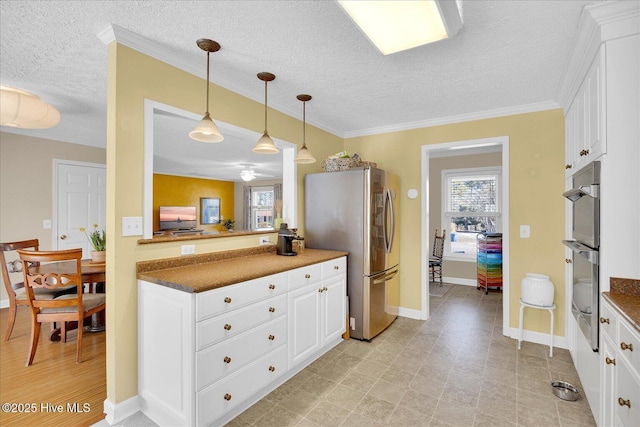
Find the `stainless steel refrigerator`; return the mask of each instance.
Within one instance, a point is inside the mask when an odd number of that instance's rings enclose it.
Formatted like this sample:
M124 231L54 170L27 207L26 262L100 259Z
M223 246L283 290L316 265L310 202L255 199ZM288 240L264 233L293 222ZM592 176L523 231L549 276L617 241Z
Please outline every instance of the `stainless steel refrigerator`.
M308 248L339 250L347 251L347 284L349 303L349 319L350 337L369 341L391 324L397 317L399 302L399 211L399 177L378 168L365 167L336 172L309 174L305 175L305 241Z

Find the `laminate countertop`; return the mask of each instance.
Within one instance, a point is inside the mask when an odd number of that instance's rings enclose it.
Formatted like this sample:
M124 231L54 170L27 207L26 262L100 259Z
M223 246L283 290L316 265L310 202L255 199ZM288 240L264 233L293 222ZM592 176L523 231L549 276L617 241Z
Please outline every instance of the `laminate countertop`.
M275 246L269 246L210 253L206 254L137 262L137 278L146 281L190 293L198 293L306 266L346 256L348 252L313 249L308 248L294 256L281 256L276 254Z
M640 333L640 280L634 279L610 278L610 292L602 292L603 297L635 328L638 333Z

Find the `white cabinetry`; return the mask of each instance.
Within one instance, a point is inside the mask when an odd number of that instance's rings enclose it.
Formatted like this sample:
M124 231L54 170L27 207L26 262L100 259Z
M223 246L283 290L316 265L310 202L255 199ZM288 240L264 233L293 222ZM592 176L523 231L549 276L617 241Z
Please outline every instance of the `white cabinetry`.
M346 258L341 258L334 261L323 263L320 270L315 270L305 267L292 271L289 296L290 326L289 330L290 336L289 359L292 365L296 365L304 361L311 355L329 343L335 341L345 332L346 310Z
M566 173L568 177L591 161L599 157L606 152L605 128L606 124L606 106L604 102L605 90L605 45L602 45L596 55L565 116L566 160Z
M345 328L346 290L346 257L336 259L200 293L191 293L139 280L139 395L143 412L159 425L222 425L263 397L340 341ZM289 348L302 349L294 360ZM299 297L301 291L311 294L313 298Z
M640 425L640 355L638 350L640 346L640 334L623 318L619 316L613 307L603 300L600 317L602 345L603 349L601 362L603 367L602 372L603 376L602 381L603 386L602 419L601 425L609 426L635 427Z

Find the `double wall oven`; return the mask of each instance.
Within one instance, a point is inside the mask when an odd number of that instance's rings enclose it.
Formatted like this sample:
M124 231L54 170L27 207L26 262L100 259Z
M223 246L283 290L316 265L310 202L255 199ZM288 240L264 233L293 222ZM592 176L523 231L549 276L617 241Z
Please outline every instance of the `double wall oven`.
M572 180L572 188L562 195L572 202L572 240L564 240L563 243L573 251L572 263L573 269L573 283L572 312L578 324L594 351L598 351L599 288L599 256L600 234L600 161L594 161L574 174Z

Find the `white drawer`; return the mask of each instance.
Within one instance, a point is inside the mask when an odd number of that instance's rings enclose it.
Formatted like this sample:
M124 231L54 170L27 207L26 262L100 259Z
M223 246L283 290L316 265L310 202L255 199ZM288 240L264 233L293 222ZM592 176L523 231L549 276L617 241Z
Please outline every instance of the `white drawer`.
M322 270L322 278L324 279L328 278L342 274L346 274L346 257L343 257L328 261L321 264Z
M618 316L613 310L606 302L601 305L601 310L599 322L600 326L600 330L605 333L615 342L617 341L617 320Z
M211 318L196 323L196 351L201 350L224 339L233 337L253 327L267 322L287 313L287 297L285 293L272 298Z
M279 347L287 343L287 316L282 316L276 319L221 343L196 353L196 390L201 390L223 377L241 369L255 360Z
M640 340L637 332L632 331L631 327L624 321L620 321L619 324L619 332L617 344L618 348L617 349L620 355L626 360L627 360L632 369L635 370L635 374L640 377ZM637 405L640 406L640 400Z
M239 371L232 375L202 391L197 394L197 425L208 425L239 404L254 393L287 371L287 346L285 345L255 362L243 370Z
M320 263L307 266L287 271L289 291L290 290L298 288L320 281L321 277L322 267Z
M285 272L252 280L197 294L196 299L196 321L198 321L224 313L229 312L232 310L287 291L287 276Z
M626 363L623 361L616 364L617 384L617 393L612 396L614 400L613 404L617 417L620 421L622 426L629 427L635 427L640 426L640 384L636 378L629 371Z

